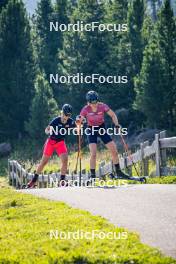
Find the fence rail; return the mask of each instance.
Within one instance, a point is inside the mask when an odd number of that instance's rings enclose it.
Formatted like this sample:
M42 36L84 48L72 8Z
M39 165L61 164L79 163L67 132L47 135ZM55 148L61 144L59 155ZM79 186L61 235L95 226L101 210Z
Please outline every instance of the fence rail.
M166 131L163 131L155 135L155 139L150 146L148 141L144 141L146 142L140 144L140 148L135 153L131 154L132 159L134 163L140 163L140 175L149 175L149 159L152 158L155 160L156 168L154 175L156 176L176 174L176 167L166 167L167 155L166 150L176 148L176 137L172 137L168 138L166 136ZM10 185L15 186L13 187L19 188L23 185L26 185L28 181L32 179L33 174L26 171L17 161L13 160L8 160L8 167L9 181ZM51 173L39 175L38 188L52 187L56 185L60 179L60 173L52 172ZM114 169L112 162L108 162L102 161L99 165L98 171L96 173L97 177L101 178L107 174L112 173ZM121 169L128 169L129 173L132 173L132 162L130 158L123 154L120 158L119 161ZM78 176L72 172L67 177L68 180L77 181L78 183ZM90 174L83 170L82 173L82 181L88 180Z
M33 173L30 173L26 170L15 160L8 160L8 170L9 184L17 188L21 188L23 186L27 185L28 181L30 181L34 175ZM60 173L54 172L50 172L52 173L44 174L46 173L39 175L38 182L38 187L41 188L51 187L55 187L58 185L60 178ZM73 172L72 174L67 176L67 179L70 180L74 181L78 181L77 174L76 176ZM83 178L84 180L86 175L83 175Z
M151 158L155 160L156 168L155 173L154 171L155 176L163 176L171 174L176 174L176 167L168 167L166 166L167 156L166 150L168 149L172 149L176 148L176 137L171 137L167 138L166 135L166 131L163 131L158 134L155 134L155 139L150 146L149 141L145 141L145 142L140 144L140 149L138 149L135 153L131 154L131 158L127 157L124 153L119 159L119 161L121 169L127 169L130 174L132 173L132 163L140 163L140 175L143 176L148 176L149 174L149 159ZM105 175L109 173L113 172L113 167L112 162L106 163L106 165L104 161L100 164L99 170L101 173L101 175Z

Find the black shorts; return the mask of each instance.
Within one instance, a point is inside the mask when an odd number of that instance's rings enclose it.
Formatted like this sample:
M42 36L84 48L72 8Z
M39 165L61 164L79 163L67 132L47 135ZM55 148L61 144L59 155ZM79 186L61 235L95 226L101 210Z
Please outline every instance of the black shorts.
M112 138L108 134L106 130L105 124L102 124L102 125L94 127L97 130L93 132L93 127L89 126L88 125L89 130L89 134L91 135L87 135L88 141L89 144L93 143L97 144L97 139L100 138L104 144L107 144L112 141Z

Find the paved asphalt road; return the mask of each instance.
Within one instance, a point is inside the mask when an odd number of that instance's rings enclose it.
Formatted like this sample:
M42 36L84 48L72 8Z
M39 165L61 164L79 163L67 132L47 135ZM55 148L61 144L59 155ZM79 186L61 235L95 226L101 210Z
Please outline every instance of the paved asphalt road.
M41 189L37 189L23 190L23 192L32 194L49 199L54 200L63 201L74 207L86 210L95 215L100 215L107 219L115 225L124 227L139 233L142 242L158 248L164 253L173 257L176 258L176 185L161 185L132 185L125 187L117 187L116 189L108 188L97 188L71 187L63 188Z

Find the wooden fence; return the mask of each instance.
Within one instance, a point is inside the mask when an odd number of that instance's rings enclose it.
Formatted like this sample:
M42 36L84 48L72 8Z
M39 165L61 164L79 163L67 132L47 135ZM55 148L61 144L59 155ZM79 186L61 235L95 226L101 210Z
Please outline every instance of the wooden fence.
M166 150L176 148L176 137L172 137L168 138L166 136L166 131L163 131L155 135L155 139L150 146L149 141L140 144L140 148L135 153L131 154L132 159L134 163L140 164L140 176L149 176L149 158L155 160L156 168L155 172L155 176L168 175L172 175L176 174L176 167L166 167L167 155ZM9 181L10 185L14 186L19 189L22 185L26 185L29 180L33 178L33 174L26 171L17 161L13 160L8 160L8 165ZM60 173L52 172L48 174L43 174L39 176L38 186L39 188L52 187L56 186L60 178ZM101 178L107 174L113 172L113 166L112 162L108 162L102 161L99 166L99 168L96 173L97 177ZM120 158L120 165L121 169L127 169L131 175L132 169L132 160L124 154ZM67 177L67 179L79 183L79 176L71 172ZM89 174L84 169L82 172L82 182L89 179Z
M131 158L127 157L124 153L120 158L120 161L119 159L121 169L127 169L130 174L131 174L132 170L132 159L134 164L136 163L140 164L140 175L143 176L148 176L149 174L149 159L153 159L155 161L156 167L154 174L155 176L170 175L176 174L176 167L167 167L166 163L167 159L167 154L166 150L168 149L172 149L176 148L176 137L171 137L167 138L166 135L166 131L163 131L158 134L155 134L155 139L150 146L149 141L145 141L145 142L140 144L140 149L138 149L135 153L131 154ZM101 162L99 170L101 175L105 175L110 172L112 172L113 167L111 162L105 164L105 162Z
M28 172L15 160L8 160L8 170L9 184L17 188L23 188L24 185L25 187L30 180L31 180L34 175L34 174ZM47 174L43 174L39 175L38 183L37 183L39 188L56 187L57 187L60 179L60 174L61 173L51 172ZM67 179L75 182L73 183L79 185L79 179L77 174L71 173L73 174L67 175ZM82 181L83 181L87 180L88 176L88 174L83 172L82 177Z

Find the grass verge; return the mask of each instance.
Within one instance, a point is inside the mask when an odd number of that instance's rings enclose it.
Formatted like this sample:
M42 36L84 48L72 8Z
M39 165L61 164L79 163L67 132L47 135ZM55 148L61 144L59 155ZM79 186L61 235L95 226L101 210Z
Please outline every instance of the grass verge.
M75 263L84 264L88 263L105 264L117 263L130 264L143 264L147 263L158 264L167 264L176 263L176 260L164 256L157 250L141 243L137 234L129 232L121 228L117 228L101 217L93 216L89 213L82 210L74 209L61 202L50 201L24 194L19 193L7 187L5 183L1 179L0 188L0 263L6 264L10 263L45 263L56 264ZM78 239L67 239L63 240L59 239L50 239L50 230L55 230L67 232L74 232L78 230L85 232L92 232L92 229L106 233L113 232L117 234L124 232L128 233L128 239L101 239L95 238L94 240Z
M176 184L176 176L162 176L160 177L153 177L147 178L147 180L146 184ZM141 184L140 182L134 181L127 181L129 185L130 184Z
M148 178L147 181L148 184L176 184L176 176L162 176L160 177L156 177Z
M147 178L147 180L146 184L176 184L176 176L162 176L160 177L153 177ZM105 186L110 187L113 185L114 186L121 186L125 184L140 184L142 183L138 181L128 180L112 180L108 177L106 177L105 180ZM96 186L101 186L101 180L99 183L97 180ZM142 184L144 184L143 182Z

